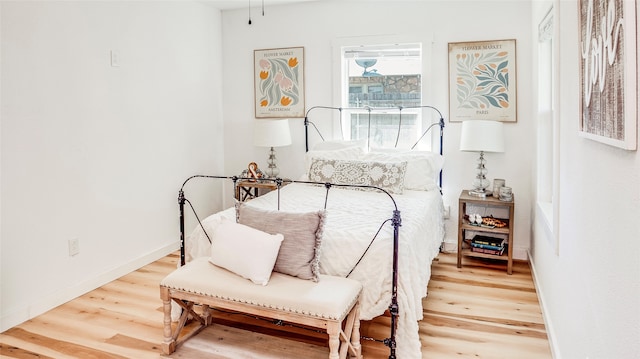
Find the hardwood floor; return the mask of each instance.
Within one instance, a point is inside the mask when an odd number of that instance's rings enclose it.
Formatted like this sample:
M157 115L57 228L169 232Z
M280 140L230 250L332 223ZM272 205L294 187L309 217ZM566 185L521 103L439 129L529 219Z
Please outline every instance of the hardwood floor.
M432 277L424 304L424 318L419 324L423 358L552 358L537 297L528 265L522 262L515 263L513 275L508 276L500 266L494 267L489 263L465 258L463 269L456 268L456 254L441 254L432 266ZM159 281L177 266L178 254L172 254L106 285L0 334L0 356L10 358L159 358L162 338L162 316L158 285ZM326 358L325 338L321 333L291 326L279 326L263 320L235 313L217 313L217 321L225 325L213 325L185 343L169 358ZM382 339L388 336L389 317L382 316L362 323L362 336ZM389 358L388 348L378 341L362 340L364 358Z

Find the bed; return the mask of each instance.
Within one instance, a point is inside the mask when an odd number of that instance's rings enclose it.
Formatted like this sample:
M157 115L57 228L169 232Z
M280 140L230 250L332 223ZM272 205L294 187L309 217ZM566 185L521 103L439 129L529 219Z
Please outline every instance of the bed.
M353 278L361 282L364 286L360 320L369 320L390 310L392 318L391 338L384 341L390 348L393 358L421 358L421 345L418 332L418 322L423 316L422 299L426 296L432 261L437 255L444 237L443 204L440 188L442 161L442 155L425 151L383 150L365 150L359 145L349 141L339 141L330 145L309 151L305 155L305 176L295 181L279 180L277 190L209 216L187 236L183 236L183 254L185 262L211 254L210 236L223 221L238 220L239 207L268 211L276 210L286 213L308 213L322 209L325 213L321 244L318 250L317 259L320 273ZM397 245L394 249L394 233L397 233ZM216 177L229 178L236 184L238 177Z

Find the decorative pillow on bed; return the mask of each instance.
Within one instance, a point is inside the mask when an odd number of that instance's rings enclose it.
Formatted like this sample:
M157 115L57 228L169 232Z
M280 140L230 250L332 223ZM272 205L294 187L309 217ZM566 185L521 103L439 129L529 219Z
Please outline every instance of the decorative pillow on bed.
M407 166L404 184L404 189L415 190L439 190L437 177L443 165L443 159L441 155L429 151L389 150L384 150L373 150L363 156L363 159L371 161L383 161L387 162L400 161L407 161Z
M225 218L218 226L212 236L210 262L250 280L256 284L267 285L274 267L278 253L284 238L282 234L269 234L251 227L234 222Z
M319 252L324 226L325 214L324 210L314 212L298 213L266 210L253 207L244 203L238 207L238 219L239 223L247 225L256 229L270 233L281 233L284 237L275 264L274 271L308 280L319 281Z
M305 171L303 180L309 180L309 169L314 158L315 159L323 159L346 160L360 160L364 153L362 147L354 146L344 148L331 150L317 150L315 149L306 153L305 156Z
M404 184L407 162L384 162L362 161L351 161L318 159L313 159L309 171L309 180L319 182L329 182L339 184L368 185L380 187L392 193L398 194L402 194Z

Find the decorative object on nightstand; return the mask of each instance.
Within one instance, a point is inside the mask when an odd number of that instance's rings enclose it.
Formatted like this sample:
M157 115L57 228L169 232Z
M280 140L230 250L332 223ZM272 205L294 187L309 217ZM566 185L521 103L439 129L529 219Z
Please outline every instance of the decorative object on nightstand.
M277 161L274 147L288 146L292 143L288 119L268 120L266 119L256 120L254 124L254 146L270 147L268 162L268 168L264 172L268 178L274 178L278 176L279 172L277 165Z
M477 197L485 197L492 192L486 190L489 185L489 180L486 179L487 170L485 166L484 152L504 152L504 131L502 122L482 120L469 120L462 123L460 146L460 151L467 151L480 152L480 156L478 160L476 179L473 181L474 189L468 192L469 194Z
M511 187L504 186L500 188L499 193L499 199L503 201L511 201L513 200L513 196L512 189Z
M492 192L493 197L498 198L500 193L500 188L505 186L506 185L506 181L504 179L500 179L496 178L493 182L493 194Z
M243 170L241 174L240 175L241 178L249 178L249 181L254 181L257 179L264 177L264 176L263 172L259 169L257 164L256 162L252 162L248 164L247 169Z

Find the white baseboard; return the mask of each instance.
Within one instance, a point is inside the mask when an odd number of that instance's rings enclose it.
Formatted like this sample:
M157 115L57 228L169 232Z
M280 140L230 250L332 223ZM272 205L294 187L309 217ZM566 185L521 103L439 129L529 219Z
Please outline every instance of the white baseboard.
M528 260L528 249L515 247L513 251L513 259L518 260Z
M94 278L81 282L74 286L48 296L39 299L7 314L0 318L0 332L3 332L11 328L69 301L136 270L165 256L179 249L179 242L174 242L124 264L110 270Z
M561 359L561 356L556 344L557 342L555 339L555 331L551 319L548 314L545 298L545 296L540 286L537 278L535 265L531 258L530 252L527 251L530 266L533 280L536 291L540 305L546 332L547 332L547 336L550 347L550 349L553 359Z
M457 251L457 243L453 243L444 241L442 247L442 251L446 253L456 253Z

